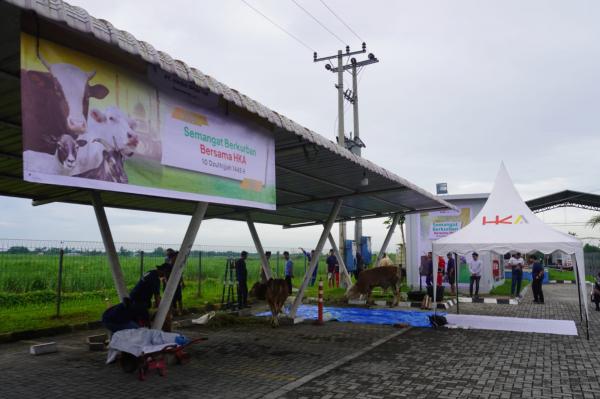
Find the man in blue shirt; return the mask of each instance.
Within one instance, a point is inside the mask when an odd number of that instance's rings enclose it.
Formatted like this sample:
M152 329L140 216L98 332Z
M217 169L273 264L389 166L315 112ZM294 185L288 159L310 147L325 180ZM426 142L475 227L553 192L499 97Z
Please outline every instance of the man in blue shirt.
M540 304L544 304L544 298L542 288L542 284L544 276L544 268L542 264L538 260L536 255L530 255L529 258L530 263L532 263L532 289L534 297L534 303Z
M288 291L291 296L292 290L293 267L293 262L290 258L290 255L288 251L284 251L283 253L285 261L285 280L288 286Z
M125 329L135 329L149 325L149 314L147 309L144 304L136 303L131 302L130 298L124 298L122 302L107 309L102 316L102 322L105 327L113 333Z

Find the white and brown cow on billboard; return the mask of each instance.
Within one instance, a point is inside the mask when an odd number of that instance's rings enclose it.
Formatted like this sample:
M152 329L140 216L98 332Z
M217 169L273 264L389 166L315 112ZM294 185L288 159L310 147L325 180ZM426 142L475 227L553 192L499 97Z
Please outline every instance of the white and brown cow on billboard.
M25 70L21 71L22 123L24 131L23 140L23 151L28 150L50 154L54 154L56 150L56 143L63 134L69 134L75 137L86 132L88 112L90 98L104 99L110 91L102 84L90 85L89 81L95 76L95 71L86 72L71 64L63 63L49 64L40 54L39 59L49 72Z
M65 63L50 64L39 55L40 60L49 72L30 71L22 70L22 98L24 166L26 171L73 176L122 183L128 182L123 166L123 158L132 156L138 144L138 136L135 132L135 122L116 106L109 106L104 111L93 109L88 113L90 98L102 99L108 94L108 90L103 84L90 85L89 81L95 76L95 72L86 72L73 65ZM86 173L93 170L98 171L116 163L111 169L114 173Z

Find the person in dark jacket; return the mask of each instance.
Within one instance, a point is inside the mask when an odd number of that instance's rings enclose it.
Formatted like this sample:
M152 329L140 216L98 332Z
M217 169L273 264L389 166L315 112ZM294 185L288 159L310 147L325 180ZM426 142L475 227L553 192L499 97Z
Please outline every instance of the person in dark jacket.
M239 259L235 262L236 275L238 283L238 305L240 309L245 307L249 307L247 300L248 295L247 280L247 272L246 261L248 253L246 251L242 251Z
M145 305L146 309L152 308L152 298L154 297L155 301L154 306L158 307L160 300L160 293L161 279L165 278L166 272L169 271L170 266L168 262L156 267L156 269L145 273L132 290L129 296L132 302Z
M592 294L592 300L595 304L595 309L596 311L600 311L600 272L596 275L596 280L593 287Z
M149 325L149 314L147 308L142 304L132 302L129 298L124 298L122 302L107 309L102 316L102 324L113 333L125 329L135 329Z
M532 278L532 289L534 297L534 303L540 304L544 304L544 297L542 287L544 276L544 268L542 264L538 260L536 255L530 255L529 258L530 263L532 263L532 270L531 274Z
M454 258L452 253L448 253L447 256L448 262L447 260L446 267L446 274L451 291L451 294L454 295L456 286L455 287L456 279L456 262Z

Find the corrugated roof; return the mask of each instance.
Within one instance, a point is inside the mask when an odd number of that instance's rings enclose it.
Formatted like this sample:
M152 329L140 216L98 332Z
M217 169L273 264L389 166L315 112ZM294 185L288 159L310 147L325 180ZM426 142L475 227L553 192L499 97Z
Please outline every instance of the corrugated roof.
M58 0L5 0L23 10L29 10L54 23L69 27L74 34L82 34L119 49L130 56L139 58L217 95L240 108L258 116L276 127L277 195L277 212L268 217L269 212L258 211L262 216L254 217L257 222L288 224L296 217L295 223L324 220L317 208L322 208L325 215L333 197L349 196L341 213L341 219L351 219L355 217L385 215L400 211L415 211L453 206L397 175L369 161L354 154L322 136L306 128L179 60L175 60L167 53L156 50L151 44L137 40L131 33L115 28L110 22L92 17L83 9ZM55 198L66 202L89 203L88 195L80 190L40 185L19 181L14 173L0 175L0 193L39 199ZM138 209L191 213L191 204L184 206L174 204L182 201L160 198L147 199L143 204L137 204L134 199L142 197L118 193L112 193L123 201L107 202L107 206L123 206ZM12 144L9 149L0 138L0 170L3 162L9 162L4 166L11 170L20 170L20 147L18 151L13 147L20 144L20 138L10 134L4 135ZM222 212L213 212L220 207L211 205L208 216L243 219L243 210L224 207ZM2 113L0 117L0 129L15 130L20 128L14 117L20 117L20 106L17 115ZM8 66L8 70L0 65L6 73L17 72L13 77L0 75L5 85L16 86L10 80L16 78L18 87L18 71L12 71L14 66ZM19 102L6 91L2 99L5 104ZM365 172L370 180L368 189L359 185ZM9 13L3 13L2 22L8 23ZM10 59L15 54L0 54ZM310 160L310 151L314 151L314 156ZM67 194L57 194L58 190Z

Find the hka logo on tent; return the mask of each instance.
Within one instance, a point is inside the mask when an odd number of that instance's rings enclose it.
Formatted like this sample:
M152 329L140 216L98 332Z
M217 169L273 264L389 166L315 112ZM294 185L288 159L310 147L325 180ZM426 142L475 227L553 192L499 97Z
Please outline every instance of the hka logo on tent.
M486 216L483 216L483 225L490 224L498 225L503 224L528 224L528 222L524 216L523 215L519 215L513 220L515 221L512 220L513 216L511 215L502 218L501 219L499 215L496 215L495 218L496 219L488 220Z

